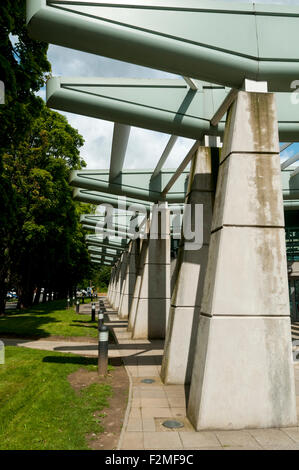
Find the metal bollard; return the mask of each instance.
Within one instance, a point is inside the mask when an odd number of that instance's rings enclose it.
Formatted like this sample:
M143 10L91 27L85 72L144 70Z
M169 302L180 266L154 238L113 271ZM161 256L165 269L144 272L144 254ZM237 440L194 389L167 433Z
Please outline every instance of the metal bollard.
M108 328L104 325L102 325L99 329L99 333L98 354L98 371L99 375L106 375L107 371L108 361L108 346L109 332Z
M79 300L77 300L76 303L76 313L79 314Z
M91 321L93 322L95 321L96 309L95 303L92 303L91 314Z
M100 329L103 324L104 320L104 314L102 310L100 309L99 308L98 315L98 328Z
M70 299L68 296L67 301L67 309L70 309Z

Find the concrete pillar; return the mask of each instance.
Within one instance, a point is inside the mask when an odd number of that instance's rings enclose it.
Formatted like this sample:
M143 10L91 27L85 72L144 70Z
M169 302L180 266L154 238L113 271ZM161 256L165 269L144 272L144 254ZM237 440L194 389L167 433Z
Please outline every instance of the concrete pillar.
M111 272L110 279L108 287L107 295L107 299L110 303L112 291L113 287L113 283L115 270L115 267L112 267Z
M296 425L297 419L292 356L283 206L280 170L279 146L275 99L274 94L239 92L228 114L218 178L212 225L208 262L203 295L188 407L188 416L196 429L230 429L280 427Z
M117 295L118 291L118 287L119 283L120 272L121 258L117 261L115 269L115 278L114 282L113 293L111 299L111 304L114 309L116 308L115 305Z
M185 203L191 205L193 214L196 204L203 204L203 227L197 227L203 230L203 245L197 249L194 243L194 250L189 250L190 242L185 244L183 237L179 248L176 270L176 279L172 297L161 372L161 377L164 382L170 384L190 384L196 340L203 287L207 263L212 217L212 209L214 201L214 186L212 174L211 151L209 147L200 147L193 159L186 196Z
M128 318L132 301L135 283L136 279L137 263L138 253L137 244L137 240L131 240L128 253L128 258L125 278L124 285L120 302L119 313L119 318Z
M118 279L117 286L116 294L114 302L114 309L119 310L120 301L125 279L127 263L128 253L129 252L125 251L121 254L120 261L120 263Z
M165 335L170 302L170 238L169 215L169 209L165 206L160 212L158 225L155 222L155 211L153 211L150 227L150 236L142 242L145 255L143 271L140 285L140 289L132 337L136 339L146 338L151 339L163 339Z
M134 327L140 291L141 282L145 259L147 248L147 244L145 244L143 239L139 239L139 255L137 260L136 269L136 278L135 283L130 310L129 314L128 325L128 331L133 331Z

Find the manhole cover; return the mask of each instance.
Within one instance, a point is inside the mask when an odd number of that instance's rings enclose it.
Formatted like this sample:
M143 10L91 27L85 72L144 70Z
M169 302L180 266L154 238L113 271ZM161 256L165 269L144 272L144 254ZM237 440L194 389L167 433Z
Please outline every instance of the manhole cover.
M140 381L143 383L150 384L155 382L155 380L151 379L144 379Z
M184 427L184 424L181 422L173 420L167 420L162 423L164 427L170 428L171 429L176 428L180 428Z

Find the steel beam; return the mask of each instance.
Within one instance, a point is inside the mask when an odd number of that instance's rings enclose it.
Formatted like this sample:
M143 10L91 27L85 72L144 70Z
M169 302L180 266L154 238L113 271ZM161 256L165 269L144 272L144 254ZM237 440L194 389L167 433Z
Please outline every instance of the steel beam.
M158 176L160 173L168 157L176 142L178 138L177 136L172 135L169 139L165 148L155 168L151 177L151 180Z
M196 141L193 145L180 165L169 181L164 188L162 192L162 196L165 197L172 187L174 185L193 157L196 151L200 145L200 141Z
M281 170L283 170L287 168L294 163L299 160L299 153L291 157L285 161L281 164Z
M233 88L241 88L244 78L261 81L268 81L270 91L289 91L291 82L299 75L299 54L297 45L299 41L299 32L298 25L299 7L287 5L262 5L254 3L232 3L215 1L193 0L178 1L174 0L132 0L125 4L120 0L112 0L108 3L96 2L41 0L27 0L27 15L28 31L32 38L54 44L166 71L200 80L206 80Z
M152 203L128 197L123 198L117 195L112 194L108 193L104 193L100 191L95 191L84 189L79 188L74 188L73 195L74 200L91 204L102 205L107 205L111 206L116 209L123 209L128 210L133 207L137 210L138 208L141 210L146 209L148 213L152 207Z
M49 80L47 86L47 105L55 109L126 124L202 141L203 135L215 135L223 137L226 116L223 116L217 126L211 126L211 119L215 123L226 108L223 103L227 104L226 97L232 98L235 92L230 93L230 89L200 81L200 86L197 91L191 90L184 81L179 79L161 80L89 78L64 78L54 77ZM299 140L299 118L297 106L292 105L292 93L276 93L277 111L279 127L279 137L281 142L295 142Z
M109 170L76 170L71 172L70 179L70 184L73 186L90 190L94 190L106 193L112 193L113 195L126 196L139 199L139 205L142 200L155 203L164 198L170 203L184 203L186 187L186 181L190 172L184 172L184 166L174 180L173 176L176 170L161 170L159 178L151 179L152 174L152 170L123 170L121 174L111 184L109 181ZM172 181L168 191L164 194L162 189Z
M128 142L130 134L130 126L125 125L116 123L114 125L113 139L112 144L110 164L109 182L113 182L114 179L121 173L123 166L125 158Z

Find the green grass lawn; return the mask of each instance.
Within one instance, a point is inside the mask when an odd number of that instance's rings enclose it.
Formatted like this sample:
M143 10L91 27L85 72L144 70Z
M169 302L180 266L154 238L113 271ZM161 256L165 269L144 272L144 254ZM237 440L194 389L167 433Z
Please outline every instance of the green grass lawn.
M7 346L5 350L5 364L0 366L0 450L81 450L88 449L86 434L93 433L97 434L103 431L98 414L94 417L95 411L99 412L108 406L108 399L111 394L111 387L104 383L94 383L79 392L73 389L67 379L68 375L83 367L93 371L96 371L96 359L52 352Z
M26 338L26 337L35 338L47 337L52 335L65 337L76 336L78 337L83 336L96 338L98 335L97 322L91 322L91 316L87 315L79 315L75 313L75 308L66 309L66 300L58 300L56 301L43 303L25 310L8 311L6 316L0 317L0 335L13 335ZM90 299L86 299L84 303L90 302ZM98 302L96 302L96 308L98 308Z

